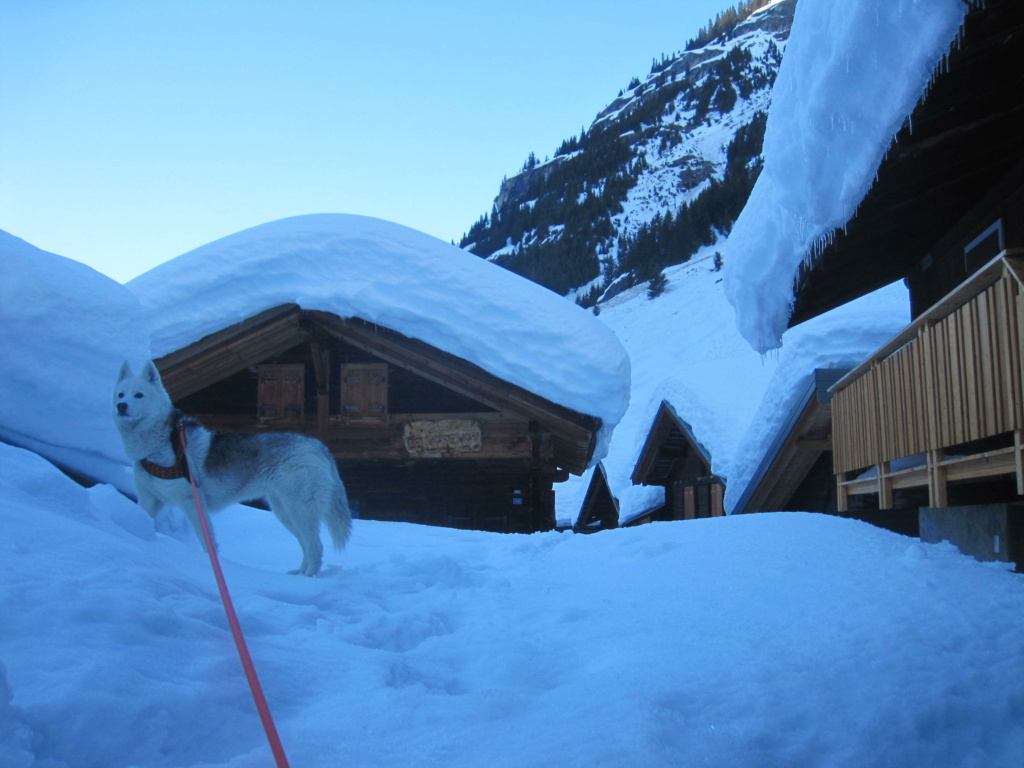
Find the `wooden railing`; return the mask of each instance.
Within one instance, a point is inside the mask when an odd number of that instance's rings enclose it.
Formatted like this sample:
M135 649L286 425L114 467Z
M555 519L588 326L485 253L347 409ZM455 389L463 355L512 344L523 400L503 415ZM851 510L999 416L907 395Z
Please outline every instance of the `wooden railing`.
M891 492L898 488L928 485L933 506L945 506L947 481L1016 472L1021 493L1021 431L1024 426L1021 343L1024 339L1024 299L1021 277L1024 272L1024 258L1006 251L915 321L871 357L835 385L832 404L834 468L839 480L839 506L844 510L848 494L878 492L882 508L892 506ZM944 449L1002 435L1013 438L1013 447L964 456L947 457ZM893 471L892 461L920 455L917 465ZM848 480L846 474L876 467L873 478Z

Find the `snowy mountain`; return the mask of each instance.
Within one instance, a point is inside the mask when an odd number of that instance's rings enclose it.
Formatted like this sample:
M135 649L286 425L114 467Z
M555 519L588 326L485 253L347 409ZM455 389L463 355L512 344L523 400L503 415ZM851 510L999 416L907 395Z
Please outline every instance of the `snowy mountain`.
M731 229L759 173L761 142L772 86L787 40L797 0L778 0L760 8L701 47L655 61L645 80L634 79L579 136L565 141L550 161L539 163L532 153L521 173L503 181L492 211L471 227L460 246L559 292L576 296L586 307L622 288L651 279L666 266L681 263Z

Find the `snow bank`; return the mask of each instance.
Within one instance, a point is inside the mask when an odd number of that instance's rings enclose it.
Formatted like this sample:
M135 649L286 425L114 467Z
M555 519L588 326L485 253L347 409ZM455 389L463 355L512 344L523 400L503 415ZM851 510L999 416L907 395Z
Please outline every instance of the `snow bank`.
M550 532L525 537L356 520L351 546L342 554L329 551L320 579L285 576L297 556L297 543L269 513L235 506L215 517L226 578L289 760L294 766L481 766L526 768L546 766L650 766L1017 766L1024 749L1023 655L1024 587L1021 576L975 562L946 545L927 545L852 521L801 513L752 515L652 525L585 536ZM202 549L154 534L145 513L104 486L85 491L28 452L0 445L0 664L0 764L14 768L254 768L272 763L222 611Z
M760 463L785 425L816 368L852 369L884 344L910 321L909 293L901 281L869 294L799 325L786 332L775 369L759 407L737 447L732 474L726 490L725 505L727 513L731 513L751 481Z
M126 488L132 487L122 446L110 416L110 395L120 366L126 358L136 364L147 359L148 339L138 299L121 285L82 264L39 249L0 230L0 263L3 267L3 278L0 282L0 368L4 373L0 388L0 440L27 448L73 471Z
M421 232L373 218L338 214L317 214L279 220L230 235L159 266L126 284L143 303L151 330L153 355L157 358L266 309L286 303L377 323L469 361L498 377L579 412L602 418L606 436L620 419L629 397L629 361L615 336L586 311L539 286Z
M742 335L759 353L779 347L792 307L794 281L801 263L810 257L813 246L850 219L872 183L878 167L893 138L908 117L956 35L967 7L963 0L849 0L799 0L788 45L774 88L764 142L764 169L725 247L726 291Z

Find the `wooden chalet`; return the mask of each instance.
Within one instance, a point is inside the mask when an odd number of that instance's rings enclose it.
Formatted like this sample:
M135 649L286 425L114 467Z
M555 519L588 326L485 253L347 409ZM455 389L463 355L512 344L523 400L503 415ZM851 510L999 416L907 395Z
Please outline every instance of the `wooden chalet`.
M680 418L670 404L663 401L658 410L632 475L634 485L656 485L665 487L665 506L649 515L650 520L681 520L724 515L724 482L711 472L711 457L696 438L690 426Z
M835 369L815 369L808 378L806 385L734 508L733 513L768 511L803 511L836 512L836 493L832 465L832 421L830 388L848 371Z
M555 524L553 483L584 471L593 452L601 419L577 413L500 379L469 362L384 327L290 304L275 307L217 332L155 361L174 403L212 428L239 431L292 431L319 437L333 453L358 517L507 532L528 532L551 529Z
M578 533L590 533L618 527L619 523L619 502L612 492L603 463L599 463L593 470L581 508L573 527L574 531Z
M972 2L965 19L963 38L949 53L948 61L894 143L856 217L800 279L792 325L902 277L910 288L912 321L902 332L835 384L832 405L834 467L839 510L865 504L884 509L903 506L941 508L954 505L1019 501L1024 493L1022 370L1021 343L1024 337L1024 6L1019 0Z

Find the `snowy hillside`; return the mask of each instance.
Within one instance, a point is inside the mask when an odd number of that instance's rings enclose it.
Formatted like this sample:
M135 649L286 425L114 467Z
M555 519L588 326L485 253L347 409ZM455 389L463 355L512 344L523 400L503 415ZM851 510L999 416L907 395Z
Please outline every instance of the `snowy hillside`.
M460 246L563 294L573 295L590 307L609 286L645 282L664 267L684 262L702 245L713 244L718 233L727 232L738 215L760 169L761 140L773 82L788 36L795 0L780 0L760 9L729 32L696 49L661 59L643 81L637 78L579 136L565 141L552 159L539 163L532 154L521 173L503 181L492 211L471 227Z
M850 520L797 513L766 514L644 526L588 536L560 533L511 536L358 520L347 552L330 554L318 580L286 576L296 543L267 512L235 507L215 517L228 581L290 763L305 768L420 766L717 766L858 768L960 766L1014 768L1024 754L1024 705L1019 682L1024 672L1024 586L1019 575L977 563L945 545L926 545ZM252 768L273 764L220 608L206 558L196 543L155 534L146 514L104 485L85 491L31 453L0 444L0 764L5 768Z

